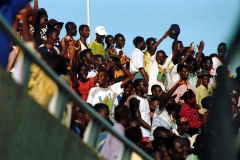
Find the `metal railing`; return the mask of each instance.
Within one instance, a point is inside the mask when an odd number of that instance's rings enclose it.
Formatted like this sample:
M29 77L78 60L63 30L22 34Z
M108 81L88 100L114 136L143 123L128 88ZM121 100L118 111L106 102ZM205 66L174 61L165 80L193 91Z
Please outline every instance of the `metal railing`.
M122 142L124 146L122 151L118 158L123 160L130 159L131 155L131 152L135 152L144 159L152 160L152 158L124 136L116 132L109 123L105 119L98 115L96 111L92 108L88 106L85 102L82 101L80 97L70 90L70 87L40 58L37 55L34 50L30 49L26 46L24 41L17 37L9 24L4 17L0 13L0 27L5 34L16 44L21 48L24 54L23 62L22 81L22 86L26 88L28 84L30 76L30 68L31 64L35 63L57 84L59 91L57 99L57 106L55 110L54 116L60 120L62 119L64 110L66 105L69 100L73 101L76 105L81 106L81 109L90 115L92 119L89 124L88 130L87 130L84 138L84 142L96 149L97 145L97 140L102 127L104 127L107 131L113 135Z

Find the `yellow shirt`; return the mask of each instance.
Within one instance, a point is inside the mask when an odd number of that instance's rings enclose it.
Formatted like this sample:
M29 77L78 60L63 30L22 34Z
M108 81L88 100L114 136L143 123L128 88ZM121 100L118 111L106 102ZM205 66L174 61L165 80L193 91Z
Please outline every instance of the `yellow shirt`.
M211 88L207 88L201 84L199 87L197 87L195 91L197 103L201 106L201 109L197 111L201 114L204 114L207 110L203 108L202 107L201 102L203 98L210 96L212 96L212 90Z
M94 55L98 54L102 55L106 60L106 55L104 47L104 45L102 42L101 44L95 41L91 42L88 46L89 50L90 48L91 50Z
M149 60L150 56L150 53L147 51L144 52L145 65L145 69L148 75L149 75L149 70L150 58Z

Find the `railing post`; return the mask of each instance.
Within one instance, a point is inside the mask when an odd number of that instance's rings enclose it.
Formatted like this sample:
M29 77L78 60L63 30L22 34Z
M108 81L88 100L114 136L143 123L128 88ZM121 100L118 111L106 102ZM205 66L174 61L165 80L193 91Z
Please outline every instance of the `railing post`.
M83 141L88 144L94 148L96 148L97 144L97 139L98 141L99 134L102 128L102 126L96 119L92 119L89 123L86 130L85 131Z

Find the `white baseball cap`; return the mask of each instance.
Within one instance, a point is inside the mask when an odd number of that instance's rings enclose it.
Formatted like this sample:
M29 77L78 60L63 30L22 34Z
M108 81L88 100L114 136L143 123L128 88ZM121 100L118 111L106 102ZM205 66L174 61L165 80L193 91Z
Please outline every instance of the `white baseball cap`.
M99 34L100 35L104 35L108 34L103 26L98 26L97 28L96 26L95 32Z

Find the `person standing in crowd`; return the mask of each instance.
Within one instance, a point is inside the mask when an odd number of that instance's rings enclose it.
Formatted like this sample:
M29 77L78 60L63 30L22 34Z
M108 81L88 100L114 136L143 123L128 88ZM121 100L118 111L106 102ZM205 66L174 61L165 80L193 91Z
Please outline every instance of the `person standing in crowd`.
M195 90L197 85L198 79L196 70L197 71L199 72L200 67L198 70L197 65L196 59L192 57L188 57L186 61L186 64L188 68L189 73L188 75L188 79L189 83L192 85L194 92Z
M111 117L112 115L112 111L113 103L116 97L123 92L123 89L133 78L132 74L125 68L122 65L116 64L126 75L126 77L124 80L109 86L109 84L110 76L108 71L104 70L99 71L97 75L97 81L99 86L90 89L89 94L87 101L89 103L93 105L97 104L98 103L103 103L108 105L110 112Z
M143 37L138 36L134 38L133 43L136 48L135 49L131 55L130 68L131 73L134 75L134 80L137 79L144 78L148 84L149 81L145 68L144 69L145 64L144 57L142 51L143 50L146 48L145 42Z
M175 99L176 103L180 106L185 102L179 98L189 89L192 89L192 85L188 82L188 68L187 66L183 64L179 64L177 67L177 71L180 76L180 77L184 82L185 80L185 84L178 87L172 95L175 95L176 93L176 97ZM174 85L174 87L176 83L178 83L177 81Z
M141 124L141 128L143 136L144 137L149 138L150 134L151 126L150 115L150 111L149 104L145 97L143 96L147 93L148 89L148 85L145 79L136 79L134 82L134 87L136 91L136 95L133 96L129 101L129 106L132 116L137 118L140 122Z
M85 24L81 25L80 24L79 29L80 39L78 40L80 43L80 45L78 57L80 53L84 50L88 48L87 45L86 40L89 36L90 34L90 30L88 25L83 25Z
M226 43L223 42L219 44L217 49L218 53L219 54L212 57L213 64L213 68L212 75L216 75L216 70L219 66L224 65L225 59L225 55L228 49L227 50L227 46Z
M184 117L177 119L176 123L177 125L177 129L173 130L173 134L174 134L181 137L186 138L190 138L190 135L186 133L190 130L189 129L188 119Z
M71 68L74 69L76 69L73 66L73 57L75 57L75 62L76 60L76 56L73 55L76 53L74 52L79 50L78 48L74 46L75 44L75 39L74 41L73 37L76 36L77 32L77 28L75 23L73 22L67 22L65 25L66 30L67 34L61 41L61 45L62 45L64 51L64 47L67 46L66 51L67 52L61 52L63 53L62 56L63 56L68 59L69 59ZM65 43L65 40L63 39L67 39L68 41L68 47Z
M106 142L105 143L101 151L101 154L105 159L110 160L117 160L118 157L123 148L123 146L122 142L121 142L111 134L109 133L107 136ZM115 123L113 129L115 129L119 134L124 135L125 128L127 127L130 119L130 113L128 107L124 105L120 105L115 108L114 116L117 123Z
M59 37L59 33L57 29L53 28L48 28L50 29L47 29L46 35L47 39L44 44L43 44L39 46L39 50L38 50L42 55L47 54L58 54L59 56L60 52L59 50L54 44L58 42L59 38L58 35Z
M111 56L116 56L116 54L114 50L114 46L115 42L114 37L111 35L107 35L105 38L106 48L105 49L106 59L107 59Z
M103 39L104 41L105 35L107 35L108 34L103 26L99 26L97 27L96 27L95 31L96 35L96 39L88 45L88 48L91 49L91 50L94 55L97 54L101 54L106 60L106 56L104 46Z
M48 15L45 9L43 8L39 8L38 10L37 17L35 22L32 21L32 22L34 26L34 32L33 37L38 46L42 45L46 39L46 35L45 35L47 30L46 28L48 20ZM36 0L35 3L37 3Z
M87 101L88 95L91 88L95 87L95 83L96 79L95 77L87 78L88 73L89 69L89 67L84 63L80 63L77 68L78 78L73 74L70 74L70 85L73 90L84 100L82 101Z
M93 54L90 49L86 49L80 53L80 58L83 64L84 62L89 68L89 70L87 78L95 77L97 75L97 71L95 69L95 62L94 64L95 60Z
M210 77L211 79L212 75L206 71L202 71L200 75L198 75L198 78L201 78L201 85L196 88L196 91L195 89L197 103L201 106L201 108L198 112L203 115L206 111L206 109L202 108L201 103L203 98L210 96L212 96L212 89L213 88L209 87Z
M185 103L182 106L179 113L180 118L184 117L188 120L189 124L189 130L188 134L191 136L199 133L199 129L201 129L203 123L200 119L199 112L198 114L198 109L200 109L200 106L196 104L196 97L193 91L189 89L189 90L184 93L182 97L183 98Z
M58 21L54 19L50 19L47 24L48 30L50 28L54 28L58 30L58 35L60 35L60 32L62 28L64 23L62 22L58 22ZM58 49L60 52L61 54L62 48L62 47L60 43L59 44L59 39L58 42L57 42L54 44Z

